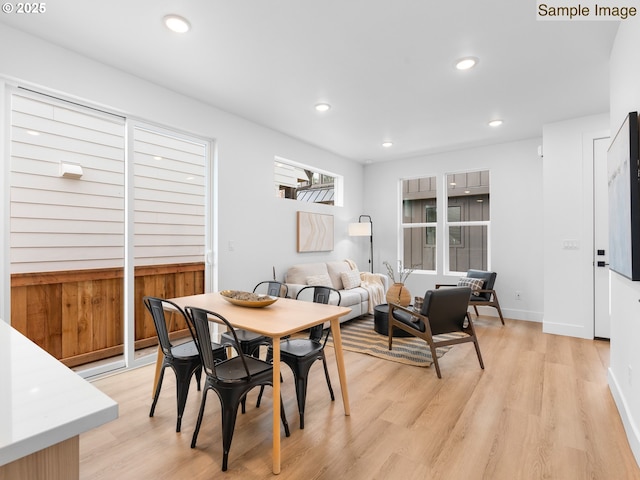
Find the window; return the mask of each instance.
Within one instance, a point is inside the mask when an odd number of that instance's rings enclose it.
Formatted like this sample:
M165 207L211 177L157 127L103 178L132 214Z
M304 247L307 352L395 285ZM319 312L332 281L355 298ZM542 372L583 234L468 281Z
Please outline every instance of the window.
M449 241L448 256L448 272L465 272L469 269L487 270L489 261L488 255L490 208L490 188L488 171L480 171L476 172L466 172L447 175L447 218L446 223Z
M29 92L15 91L11 98L11 205L10 209L11 249L11 274L122 267L125 241L124 232L125 205L124 196L125 166L125 118ZM74 165L81 172L79 177L65 178L60 171L63 164Z
M205 242L207 145L205 141L186 137L173 132L163 131L138 124L133 128L134 164L134 228L135 266L196 263L204 261Z
M402 220L403 240L403 265L421 270L436 271L437 233L437 196L436 177L425 177L421 178L402 180L402 202L403 216Z
M274 163L275 192L277 197L297 200L302 202L319 203L330 205L341 205L341 181L342 177L319 169L288 160L276 157Z
M489 266L490 194L489 171L477 171L416 178L402 180L402 218L401 222L402 240L402 251L401 258L405 266L420 270L447 274L465 272L470 268L487 270ZM438 218L438 205L446 205L442 218ZM446 180L446 188L439 193L437 184ZM438 251L437 244L449 246Z
M145 126L141 122L18 88L11 88L11 110L7 130L10 141L10 226L11 309L7 316L13 325L51 354L69 366L110 359L84 372L91 375L124 366L129 367L146 362L144 350L140 356L136 352L156 343L154 324L141 304L144 295L169 297L203 292L206 282L205 251L211 248L206 233L207 222L211 220L207 186L210 182L209 142L157 127ZM173 339L189 334L187 325L178 320L171 320L169 328Z

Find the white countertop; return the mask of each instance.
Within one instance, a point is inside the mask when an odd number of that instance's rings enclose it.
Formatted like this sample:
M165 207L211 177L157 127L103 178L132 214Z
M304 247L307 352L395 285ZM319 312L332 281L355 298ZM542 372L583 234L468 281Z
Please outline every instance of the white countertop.
M118 414L118 404L6 323L0 319L0 465L4 465L25 456L73 437L117 418Z

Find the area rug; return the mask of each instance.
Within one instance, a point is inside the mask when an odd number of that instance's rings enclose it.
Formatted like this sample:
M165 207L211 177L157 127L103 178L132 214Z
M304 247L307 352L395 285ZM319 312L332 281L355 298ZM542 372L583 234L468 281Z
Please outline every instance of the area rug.
M413 337L393 337L392 350L388 350L388 337L375 332L373 316L368 316L361 319L355 319L341 324L342 345L344 350L362 353L384 359L414 366L429 367L433 362L430 350L427 344L424 340ZM452 346L446 346L436 348L438 358L445 354ZM457 338L458 334L434 336L434 339ZM326 345L333 347L332 336L330 335Z

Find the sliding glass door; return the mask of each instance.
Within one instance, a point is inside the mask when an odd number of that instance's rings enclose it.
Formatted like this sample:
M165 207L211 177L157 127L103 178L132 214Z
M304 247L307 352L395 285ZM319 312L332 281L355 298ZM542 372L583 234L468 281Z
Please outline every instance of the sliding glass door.
M14 88L9 96L9 193L11 325L71 368L102 361L97 371L135 365L145 353L155 353L155 328L141 301L144 295L171 297L204 292L207 272L205 253L212 249L207 229L210 224L210 142L41 94ZM170 318L172 336L179 337L189 333L182 318Z

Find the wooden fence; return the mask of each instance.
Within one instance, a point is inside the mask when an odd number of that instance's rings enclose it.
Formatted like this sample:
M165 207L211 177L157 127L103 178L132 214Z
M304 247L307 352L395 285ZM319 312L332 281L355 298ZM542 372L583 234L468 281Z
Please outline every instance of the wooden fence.
M124 285L122 268L19 274L11 275L11 325L63 363L70 367L122 354L124 349ZM149 295L167 298L204 293L204 263L193 263L139 267L135 268L135 348L139 349L158 344L153 321L141 302L144 296ZM172 337L181 337L189 334L184 321L179 315L168 315L168 323Z

